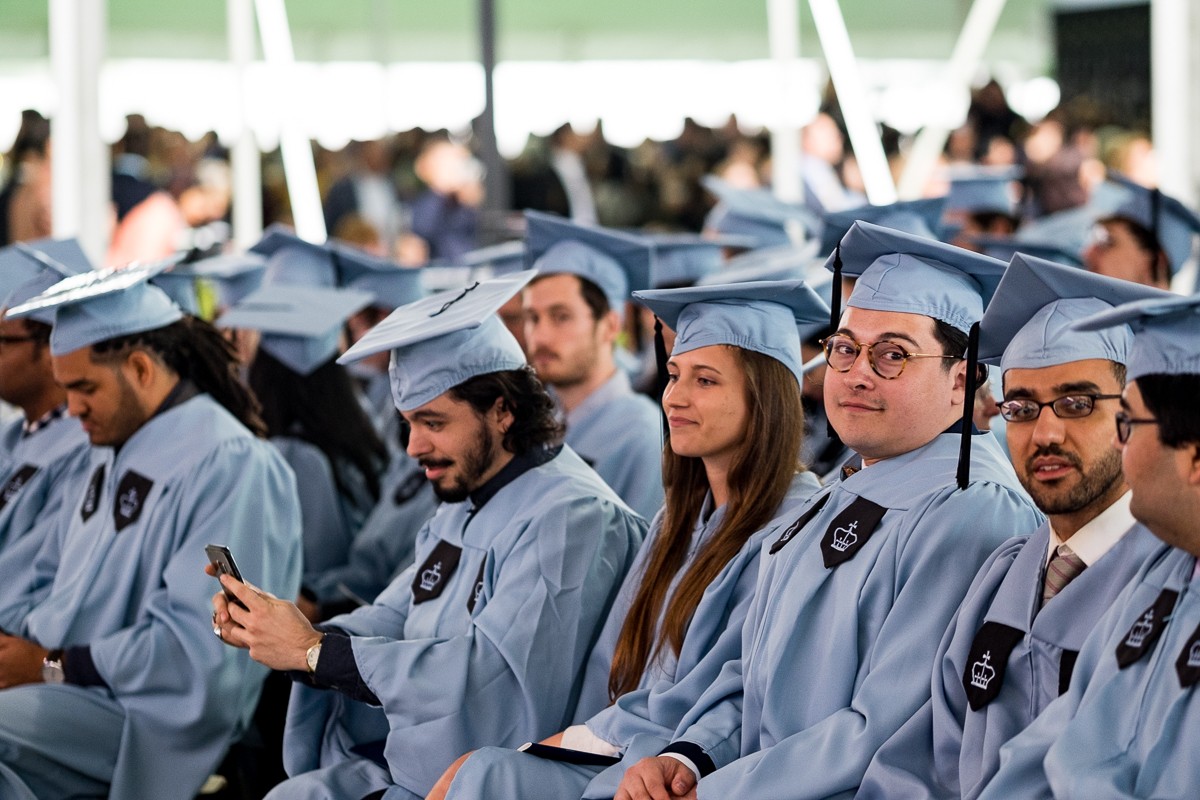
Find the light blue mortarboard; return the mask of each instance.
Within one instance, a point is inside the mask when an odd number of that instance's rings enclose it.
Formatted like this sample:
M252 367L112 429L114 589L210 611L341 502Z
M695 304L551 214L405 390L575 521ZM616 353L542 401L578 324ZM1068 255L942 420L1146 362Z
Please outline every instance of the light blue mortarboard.
M989 213L1016 216L1018 212L1019 196L1015 183L1023 177L1025 171L1018 167L992 168L973 167L966 169L956 169L949 172L950 187L946 200L946 212L964 212L968 214L982 214Z
M798 326L826 322L829 309L816 293L801 280L716 285L635 292L634 297L677 333L673 353L678 354L717 344L727 344L764 354L781 362L793 372L798 382L803 380L801 342Z
M422 285L421 268L404 267L392 261L372 256L360 250L332 240L327 246L340 261L340 287L368 292L374 296L373 305L392 309L414 302L425 295Z
M702 185L717 198L718 202L704 222L705 232L742 237L753 243L754 248L799 244L820 227L820 222L807 207L781 200L768 189L740 189L713 175L708 175L701 179Z
M1016 236L975 235L970 238L973 243L982 249L985 254L998 260L1009 261L1018 253L1078 268L1082 267L1082 261L1079 251L1070 252L1054 241L1040 241L1021 236L1022 231L1018 231Z
M1200 216L1177 200L1156 189L1147 189L1115 173L1109 172L1109 182L1124 192L1117 208L1102 219L1122 218L1136 222L1154 235L1167 258L1171 274L1177 273L1191 255L1193 236L1200 231Z
M792 280L805 278L808 265L812 262L816 252L815 241L802 246L788 245L759 249L740 254L728 260L720 270L697 281L698 286L766 281Z
M26 243L18 243L0 250L0 306L15 307L44 292L65 278L94 269L75 238L58 240L44 239ZM53 325L54 309L44 309L28 314L29 318L48 325Z
M1007 266L1004 262L950 245L860 221L855 223L825 264L833 273L831 327L836 330L839 324L841 279L842 275L859 276L846 305L855 308L926 315L968 334L966 398L972 397L977 387L976 372L978 345L978 323ZM961 444L956 482L964 490L969 482L973 403L965 402L963 411Z
M602 290L611 308L621 315L631 291L649 288L654 258L653 246L643 237L614 230L576 224L568 220L535 211L526 211L525 263L541 276L557 274L573 274L590 281Z
M1091 273L1072 267L1018 254L1013 257L984 315L980 328L979 359L986 363L999 363L1002 374L1013 368L1028 369L1048 367L1086 359L1105 359L1126 365L1133 334L1126 325L1095 332L1083 332L1072 329L1072 323L1118 305L1136 300L1171 297L1170 293L1131 282Z
M654 246L654 258L650 284L655 288L666 288L692 285L720 270L723 262L723 250L731 242L736 244L738 240L720 236L708 238L694 234L680 233L652 233L644 235Z
M464 288L441 292L397 309L373 328L339 358L339 363L346 364L379 352L391 351L389 371L394 403L400 411L410 411L426 404L470 378L488 373L518 369L526 365L525 353L494 313L534 278L535 271L525 271L478 282Z
M371 304L373 296L367 291L298 286L265 286L252 293L222 315L216 323L219 328L255 329L262 333L260 347L295 372L302 375L309 375L336 355L343 326L352 315Z
M836 274L859 277L846 305L866 309L921 314L944 322L963 332L969 332L973 324L979 321L1006 267L1002 261L933 240L859 221L855 223L840 243L840 264L837 250L826 262L826 268L835 272L834 291L838 290Z
M1134 333L1134 339L1127 363L1127 379L1134 380L1147 375L1200 375L1200 294L1188 296L1171 296L1164 299L1142 300L1116 307L1075 323L1076 329L1086 331L1129 324Z
M215 302L218 308L225 308L233 305L262 285L266 267L266 257L253 252L237 254L223 254L182 263L151 278L152 283L165 291L177 305L190 314L200 315L202 310L200 298L201 286L208 286L215 296Z
M520 240L514 240L475 249L464 254L455 260L452 265L469 267L473 269L485 269L489 271L487 277L493 277L523 270L525 263L525 243Z
M856 221L863 221L928 239L937 239L937 232L946 204L946 197L940 197L898 202L881 206L868 205L825 214L822 229L820 255L830 254Z
M341 284L341 277L338 273L338 265L325 245L309 242L297 236L293 230L282 224L273 224L267 228L261 240L250 248L250 252L262 255L267 259L264 283L275 285L296 285L324 287L335 287Z
M54 309L55 313L50 343L52 355L59 356L114 338L162 328L182 319L183 313L162 290L148 283L148 279L177 262L178 257L161 262L118 269L112 268L92 271L64 279L45 292L9 310L8 316L14 318L30 316L39 311Z

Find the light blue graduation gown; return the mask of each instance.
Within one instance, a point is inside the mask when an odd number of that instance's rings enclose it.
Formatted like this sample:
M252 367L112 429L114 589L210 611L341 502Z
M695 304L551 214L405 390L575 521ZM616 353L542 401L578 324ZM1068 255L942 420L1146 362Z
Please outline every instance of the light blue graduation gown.
M382 712L339 693L294 686L285 738L285 765L290 775L330 767L318 780L342 782L337 770L356 771L363 760L348 751L374 732L386 734L385 754L395 795L423 797L443 771L458 755L487 743L514 746L533 736L547 736L572 720L585 661L646 530L646 522L632 512L568 446L555 456L507 483L476 512L471 501L442 505L418 536L416 559L371 605L328 622L352 635L352 650L361 679L382 704ZM323 796L302 775L275 790L279 797ZM458 553L457 567L443 569L447 554ZM439 593L418 603L417 591ZM381 787L367 783L362 794Z
M593 734L621 749L640 734L670 735L690 705L683 690L668 691L685 680L694 698L712 681L725 658L735 656L740 644L740 630L755 589L762 542L777 533L776 526L787 519L821 487L812 472L797 473L772 522L751 536L706 589L688 626L679 657L670 648L649 664L636 689L623 695L610 705L607 690L613 652L626 616L641 583L646 561L661 530L661 514L656 518L650 534L624 584L589 664L577 716ZM447 798L578 798L599 770L550 761L496 747L485 748L473 755L458 772ZM712 511L710 494L693 530L688 562L674 575L667 597L671 597L692 559L724 520L725 506ZM700 667L712 669L706 675Z
M598 388L565 417L566 431L564 439L634 511L648 519L656 513L664 499L662 476L662 413L649 398L633 391L626 373L618 369L610 379Z
M345 497L338 489L333 466L317 446L296 436L274 436L269 440L280 452L295 474L301 505L303 537L303 582L307 585L327 570L346 564L355 537L366 515L363 511L356 510L366 495L365 484L356 469L342 469L343 480L352 484L354 498Z
M395 455L381 483L380 499L351 544L345 564L325 569L318 574L308 576L305 584L323 604L353 599L372 603L401 570L412 564L418 532L436 511L439 502L419 463L401 451Z
M60 567L47 597L26 617L19 633L47 648L88 646L95 669L108 687L34 684L0 692L0 762L13 766L9 726L29 725L43 702L72 709L80 724L40 730L35 748L68 766L88 758L92 723L107 718L120 750L111 768L111 799L124 800L193 796L253 713L266 671L242 651L223 645L211 632L211 598L218 585L204 573L206 543L226 544L231 550L246 580L286 598L298 590L300 566L300 519L294 479L285 462L269 444L252 436L237 420L205 394L197 395L159 413L134 433L117 454L111 448L92 448L89 480L82 496L72 504ZM10 790L0 783L0 797Z
M989 433L973 437L970 485L963 491L954 486L960 435L946 432L915 451L880 462L828 486L807 506L812 515L787 529L775 554L764 553L759 585L743 630L741 657L730 661L680 725L673 740L689 743L698 758L708 757L717 769L699 781L698 797L712 800L734 797L795 798L852 796L874 752L929 698L933 656L949 621L981 563L1015 529L1034 529L1042 520ZM872 533L871 515L882 514Z
M1195 683L1183 687L1177 669L1180 662L1194 672L1200 668L1200 579L1193 579L1194 556L1174 548L1148 563L1098 624L1080 652L1069 691L1053 703L1023 732L1002 748L1000 770L979 796L984 799L1049 797L1105 800L1119 798L1194 799L1200 789L1200 764L1195 747L1200 726L1200 694ZM1142 640L1142 656L1121 670L1116 655L1118 646L1134 641L1154 627L1142 625L1145 615L1165 589L1179 594L1171 612L1154 614L1158 621L1168 619L1156 640L1151 635Z
M998 768L1000 747L1030 724L1070 684L1070 673L1063 674L1064 657L1069 670L1089 632L1148 560L1159 557L1167 547L1141 525L1134 525L1105 555L1086 569L1039 611L1051 531L1047 523L1030 537L1019 537L1002 545L983 566L942 642L935 664L931 699L881 749L868 768L859 798L976 797ZM986 623L1012 630L1011 651L999 670L1000 653L979 639L989 659L971 655L976 638ZM999 692L985 706L972 710L963 683L969 667L973 686Z
M89 442L78 420L63 415L28 436L22 436L22 420L13 421L0 436L9 458L0 483L0 629L15 630L28 612L47 591L57 564L58 531L81 487L76 485L88 474Z

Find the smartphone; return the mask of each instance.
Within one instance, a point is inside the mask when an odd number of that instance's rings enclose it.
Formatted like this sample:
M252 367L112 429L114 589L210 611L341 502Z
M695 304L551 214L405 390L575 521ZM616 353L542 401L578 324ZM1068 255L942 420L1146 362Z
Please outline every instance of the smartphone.
M230 576L240 582L244 581L228 546L210 544L204 547L209 560L217 570L218 577L223 574ZM225 588L225 595L230 602L234 603L243 609L248 610L246 606L233 594Z
M518 751L544 759L586 766L607 767L617 764L622 760L618 757L546 745L539 743L526 743L518 748Z

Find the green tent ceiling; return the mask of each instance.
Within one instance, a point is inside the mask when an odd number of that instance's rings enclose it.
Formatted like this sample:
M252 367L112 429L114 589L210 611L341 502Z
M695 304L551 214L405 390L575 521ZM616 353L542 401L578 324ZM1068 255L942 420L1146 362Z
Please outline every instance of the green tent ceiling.
M598 3L575 0L496 0L500 60L549 60L695 58L730 60L767 58L766 0L608 0ZM476 0L288 0L287 5L298 58L305 60L456 61L477 59ZM107 52L111 58L225 58L225 0L108 0L109 34ZM970 5L967 0L842 0L841 5L857 55L862 58L947 58ZM1043 71L1049 63L1050 16L1047 0L1009 0L987 54L989 60L1019 64L1031 71ZM0 0L0 60L42 59L47 56L48 3L43 0ZM801 0L801 55L816 56L820 49L806 4Z

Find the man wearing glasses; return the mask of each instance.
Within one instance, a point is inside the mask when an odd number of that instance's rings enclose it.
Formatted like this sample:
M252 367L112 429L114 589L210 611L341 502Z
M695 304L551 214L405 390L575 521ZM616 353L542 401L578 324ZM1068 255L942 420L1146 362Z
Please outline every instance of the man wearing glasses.
M1168 546L1146 564L1093 630L1080 651L1070 689L1002 750L1001 768L980 797L992 799L1019 797L1108 797L1195 798L1200 784L1200 759L1196 758L1196 732L1200 727L1200 571L1196 567L1200 546L1200 315L1200 295L1135 302L1077 322L1079 330L1102 330L1130 324L1134 331L1126 385L1115 426L1124 472L1131 491L1130 513Z
M1085 637L1142 565L1164 548L1129 512L1130 497L1113 435L1133 332L1126 326L1086 333L1069 330L1070 323L1123 302L1171 295L1164 292L1016 253L981 321L980 360L1000 364L1008 446L1019 479L1048 520L1030 535L1026 531L999 547L982 567L941 643L933 668L931 698L877 753L865 775L860 797L976 797L999 767L1000 747L1023 729L1070 685L1073 665Z
M604 772L585 796L637 800L694 794L702 800L733 798L821 798L853 794L876 750L929 699L932 660L946 626L983 561L1015 529L1033 529L1042 521L990 433L972 434L969 334L1005 268L1001 261L859 221L846 234L830 263L836 272L860 277L824 348L830 368L823 383L828 417L839 436L857 455L766 548L754 599L741 636L741 658L729 662L692 708L664 751L627 769L615 794L596 791ZM659 749L635 739L624 755L625 763Z

